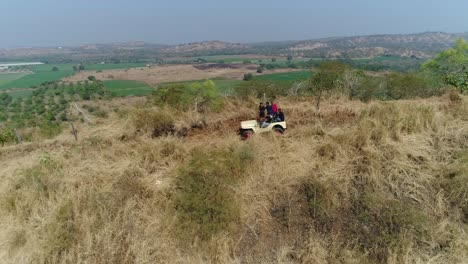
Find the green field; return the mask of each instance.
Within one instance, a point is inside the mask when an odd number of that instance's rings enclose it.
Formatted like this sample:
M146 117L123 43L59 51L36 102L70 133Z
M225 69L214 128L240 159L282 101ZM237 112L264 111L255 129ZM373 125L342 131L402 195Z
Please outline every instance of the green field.
M293 72L281 73L266 74L262 75L254 76L254 80L264 81L279 82L285 83L290 82L305 80L310 77L311 73L310 71L297 71ZM211 79L215 84L221 93L227 94L231 93L233 88L238 85L246 81L241 80L222 79ZM168 85L181 84L188 84L196 82L202 82L206 80L195 80L193 81L186 81L180 82L164 83L159 85L160 87L164 87Z
M36 86L38 86L42 83L48 81L54 81L65 77L73 74L72 64L66 64L52 65L44 64L42 65L36 65L31 68L33 72L32 74L24 75L24 73L22 77L13 79L7 82L0 83L0 89L23 88L30 88ZM57 71L52 71L53 66L57 66L59 70ZM15 74L7 74L13 76L19 74L13 73Z
M0 90L2 86L7 84L13 81L21 78L27 75L27 73L11 73L7 74L0 74Z
M15 73L11 74L4 74L0 75L0 90L4 89L19 88L30 88L39 85L44 82L52 82L74 74L73 66L78 64L44 64L42 65L38 65L31 68L34 73L26 75L23 73L19 74ZM146 66L144 63L121 63L117 64L85 64L85 70L96 71L110 69L123 69ZM54 66L58 67L58 71L51 71Z
M25 76L0 86L0 89L21 88L30 88L35 86L39 86L42 83L48 81L55 81L70 75L74 73L72 71L61 70L56 72L49 71L45 72L36 72L32 74Z
M142 96L151 94L154 90L152 88L145 84L140 82L127 80L111 80L107 81L104 81L104 87L111 91L114 95L119 97L132 96Z

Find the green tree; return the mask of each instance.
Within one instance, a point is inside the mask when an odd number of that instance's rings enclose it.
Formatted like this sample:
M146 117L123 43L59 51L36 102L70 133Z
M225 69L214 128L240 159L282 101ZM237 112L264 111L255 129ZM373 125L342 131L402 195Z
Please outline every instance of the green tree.
M291 63L293 59L293 56L292 55L288 55L287 58L288 63Z
M462 39L459 38L453 47L443 51L437 55L434 59L429 60L422 65L423 70L429 71L441 80L446 84L456 87L461 92L468 90L468 43Z
M195 111L202 113L206 112L207 108L212 108L218 106L220 102L219 100L219 93L217 88L213 81L209 80L203 82L196 82L191 84L189 90L192 98L192 102L194 106Z
M312 91L316 97L316 105L317 111L320 107L320 101L324 92L333 90L337 90L343 88L344 81L343 76L348 66L342 63L335 61L326 61L321 63L319 67L318 72L312 76L310 81L311 85L310 86Z
M78 68L80 71L85 70L85 66L82 64L81 63L78 67Z
M54 66L52 69L52 71L56 72L60 70L59 69L57 66Z
M154 95L154 103L160 105L168 105L183 110L192 109L198 112L204 112L208 108L215 108L221 104L221 102L218 89L212 81L209 80L204 82L197 82L187 85L171 85L159 88Z

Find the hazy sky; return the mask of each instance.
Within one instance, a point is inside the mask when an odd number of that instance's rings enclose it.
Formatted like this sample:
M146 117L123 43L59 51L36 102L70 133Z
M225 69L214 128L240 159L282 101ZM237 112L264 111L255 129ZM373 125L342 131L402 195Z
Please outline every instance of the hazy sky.
M295 40L334 36L343 36L394 33L412 33L428 31L463 32L468 31L468 0L462 0L295 0L229 0L172 0L168 1L148 0L0 0L0 47L69 45L137 40L166 44L184 43L206 40L219 40L235 42L253 42L275 40Z

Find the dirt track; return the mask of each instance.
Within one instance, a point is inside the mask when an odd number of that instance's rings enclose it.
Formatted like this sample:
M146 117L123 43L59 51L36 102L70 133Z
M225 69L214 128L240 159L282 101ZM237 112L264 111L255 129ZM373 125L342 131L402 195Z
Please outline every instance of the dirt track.
M100 80L132 80L144 82L150 85L155 85L160 83L186 81L215 78L242 79L244 73L255 73L257 65L252 65L234 64L226 64L225 66L216 64L216 67L207 66L203 67L200 65L168 65L116 70L105 70L101 72L91 71L83 71L72 76L63 79L63 81L73 82L86 80L88 76L93 75ZM291 71L291 69L279 69L267 71L264 73L287 72Z

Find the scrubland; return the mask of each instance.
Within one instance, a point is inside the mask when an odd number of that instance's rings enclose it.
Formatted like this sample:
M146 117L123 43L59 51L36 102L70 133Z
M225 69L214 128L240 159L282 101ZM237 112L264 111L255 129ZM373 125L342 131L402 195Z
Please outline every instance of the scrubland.
M255 116L257 102L253 99L224 101L224 111L207 114L205 125L199 125L200 115L141 104L126 107L95 123L78 125L79 140L75 142L69 132L64 132L53 139L0 147L0 262L5 263L466 263L468 254L468 97L452 94L439 97L423 99L363 103L333 96L323 101L318 112L311 97L284 97L277 100L285 112L289 128L284 135L258 135L246 141L240 140L235 131L240 121Z

